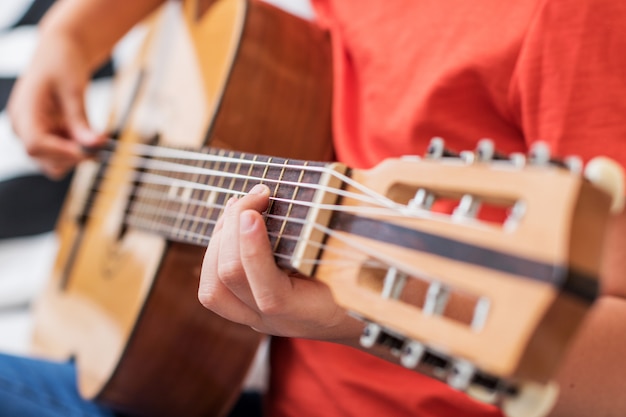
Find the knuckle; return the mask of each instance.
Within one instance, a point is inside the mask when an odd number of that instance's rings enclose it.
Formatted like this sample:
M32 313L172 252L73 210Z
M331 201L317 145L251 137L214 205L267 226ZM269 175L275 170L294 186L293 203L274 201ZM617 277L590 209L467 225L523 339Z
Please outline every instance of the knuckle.
M286 307L285 303L283 299L274 295L270 293L268 293L256 298L258 310L264 315L267 316L279 316L283 314Z
M215 289L214 286L205 284L201 286L198 292L198 299L202 306L208 309L213 308L216 304L219 298Z
M266 253L266 248L261 246L261 245L254 242L250 242L249 244L243 244L241 248L241 253L240 255L243 263L252 264L256 263L258 260L268 256Z
M215 301L215 298L211 292L199 292L198 295L198 299L202 306L208 309L210 309L213 305Z
M26 151L28 155L35 158L41 156L42 156L42 148L39 143L39 142L32 140L26 140L25 138L24 142L24 146Z
M41 168L45 175L54 180L60 180L66 175L69 170L67 166L60 164L42 162L40 164Z
M218 265L218 275L221 281L227 286L237 284L241 278L242 275L245 275L243 267L241 263L237 260L232 260L230 261L221 261Z

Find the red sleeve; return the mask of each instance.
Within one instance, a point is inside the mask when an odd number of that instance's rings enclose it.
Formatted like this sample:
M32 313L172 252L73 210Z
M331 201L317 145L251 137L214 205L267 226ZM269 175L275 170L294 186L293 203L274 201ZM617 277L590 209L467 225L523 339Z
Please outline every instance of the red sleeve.
M525 38L512 81L511 98L525 136L529 142L540 140L548 142L557 155L579 155L585 160L600 154L611 156L626 167L626 2L611 0L544 0L541 4Z

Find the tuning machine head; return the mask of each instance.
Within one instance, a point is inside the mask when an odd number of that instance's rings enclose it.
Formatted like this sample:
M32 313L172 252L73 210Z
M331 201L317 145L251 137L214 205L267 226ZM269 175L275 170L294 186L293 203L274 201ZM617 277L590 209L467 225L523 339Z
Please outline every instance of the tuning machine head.
M509 162L515 166L522 167L526 164L526 157L520 153L514 153L507 155L496 150L494 140L486 138L482 139L478 142L474 151L469 150L458 152L446 148L444 139L440 137L435 137L431 139L424 158L429 159L456 158L468 164L479 163L484 163L496 161L500 161Z
M531 148L529 156L529 161L534 165L546 165L550 164L562 167L575 174L582 174L588 180L598 187L608 193L612 197L611 213L619 213L623 211L625 203L624 191L625 189L624 169L615 161L610 158L602 156L596 157L592 159L584 166L582 159L576 156L568 156L561 160L557 160L551 157L549 146L544 142L535 142Z
M425 155L425 159L432 159L436 160L444 158L461 158L463 155L456 152L447 148L446 148L444 139L440 137L435 137L431 139Z
M566 169L575 174L579 174L582 172L583 164L581 158L574 156L568 156L562 159L557 159L552 156L550 148L548 144L542 141L537 141L532 144L528 156L528 160L531 165L538 166L554 166Z
M622 212L625 204L624 191L625 184L624 175L624 169L618 163L611 159L606 157L596 157L587 163L584 170L584 176L598 187L606 191L612 198L611 212L615 214Z

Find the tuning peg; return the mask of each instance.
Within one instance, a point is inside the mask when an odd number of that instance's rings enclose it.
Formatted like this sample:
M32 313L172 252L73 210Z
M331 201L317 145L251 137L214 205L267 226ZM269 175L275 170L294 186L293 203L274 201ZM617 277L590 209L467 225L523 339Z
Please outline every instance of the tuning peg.
M526 156L522 153L518 152L514 152L509 155L509 159L514 166L519 168L523 168L525 166L526 162Z
M446 381L452 388L463 391L467 390L472 382L476 373L476 367L468 361L460 359L456 359L452 361L452 368L449 373Z
M473 331L477 332L483 329L487 321L491 307L491 302L488 298L484 297L480 297L477 302L474 308L471 324L470 325Z
M413 369L417 367L424 357L426 352L426 348L424 344L413 340L408 340L403 346L401 350L400 357L400 361L403 366L409 369Z
M429 159L440 159L446 157L461 157L461 154L453 151L446 148L444 139L440 137L433 137L431 140L427 149L425 157Z
M375 323L370 322L366 324L362 332L360 339L360 343L362 347L368 348L372 348L380 342L382 331L382 327Z
M552 158L550 149L547 143L540 141L534 143L531 147L528 160L529 160L530 164L542 166L553 165L559 167L568 169L575 172L577 162L576 161L575 157L569 157L565 160L561 160Z
M565 158L564 158L563 162L566 168L571 172L575 174L581 174L583 171L583 163L581 158L576 156L569 156Z
M405 344L406 338L387 328L384 328L379 324L372 322L368 322L364 328L360 340L361 347L372 348L375 346L380 346L388 348L392 354L397 356L400 353L403 346Z
M615 214L619 213L623 211L625 202L624 193L624 169L618 163L611 159L606 157L596 157L587 163L584 170L584 176L590 181L600 188L606 191L612 198L611 212Z
M425 157L432 159L439 159L443 157L446 151L445 147L445 143L443 139L439 137L435 137L431 139L431 140L427 149Z
M421 188L417 190L417 191L413 199L410 200L407 205L411 209L420 209L429 210L432 206L436 198L435 194L426 190L426 189Z
M479 141L476 148L476 159L478 162L501 161L508 161L513 165L520 168L524 166L526 162L526 157L523 153L515 152L508 155L503 153L496 151L493 140L485 138Z
M478 142L475 153L476 155L476 161L481 162L486 162L494 160L507 160L510 158L505 155L495 150L495 146L493 140L485 138L487 139L482 139Z
M495 146L492 140L488 139L483 139L478 142L476 149L476 159L481 162L484 162L492 160L495 154Z
M460 220L470 218L475 218L477 215L481 204L479 199L474 196L469 194L464 194L461 198L458 205L453 211L452 215L454 220Z
M407 274L397 270L398 269L394 267L390 267L387 272L384 279L383 284L383 288L381 296L387 299L398 299L401 295L405 285L408 278Z
M527 207L526 202L522 200L517 200L513 205L503 225L504 229L508 231L512 231L516 229L519 224L526 213Z
M428 315L443 315L447 302L448 302L450 293L449 289L440 282L434 281L429 286L427 291L423 308L423 314Z
M529 162L534 165L546 165L550 163L551 159L551 154L549 146L544 142L535 142L531 147L529 154Z
M535 383L526 381L518 385L516 391L515 395L504 398L502 402L501 408L505 416L510 417L542 417L547 415L555 404L559 393L559 389L557 384L553 382L549 382L546 384ZM467 391L471 396L481 400L478 396L473 395L473 392Z

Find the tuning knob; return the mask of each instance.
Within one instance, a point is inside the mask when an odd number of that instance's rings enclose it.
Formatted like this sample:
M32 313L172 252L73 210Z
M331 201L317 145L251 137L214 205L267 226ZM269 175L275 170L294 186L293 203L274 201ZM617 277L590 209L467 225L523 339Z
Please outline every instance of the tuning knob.
M606 157L595 157L586 164L584 171L584 176L598 187L604 190L611 195L612 199L611 212L615 214L620 213L624 208L625 201L624 194L624 170L618 163L611 159Z
M531 147L528 158L530 163L534 165L548 165L551 161L551 154L550 149L547 143L540 141L534 143Z
M433 137L430 142L426 152L426 157L433 159L439 159L443 157L446 151L445 147L445 143L443 139L439 137Z
M524 382L517 387L518 393L514 396L504 399L501 408L505 416L510 417L543 417L547 415L553 407L557 399L559 392L558 385L554 382L549 382L546 384L542 384L531 382ZM467 392L471 395L473 393Z

